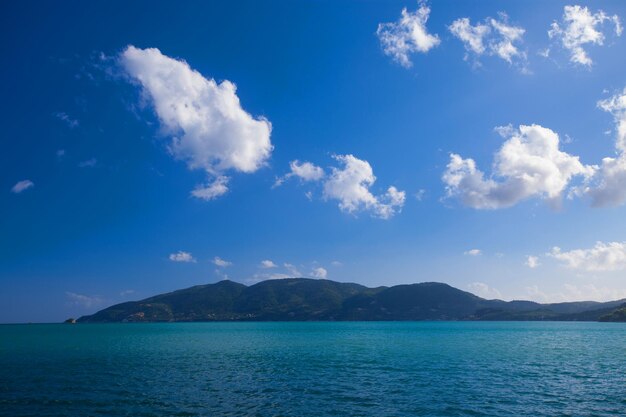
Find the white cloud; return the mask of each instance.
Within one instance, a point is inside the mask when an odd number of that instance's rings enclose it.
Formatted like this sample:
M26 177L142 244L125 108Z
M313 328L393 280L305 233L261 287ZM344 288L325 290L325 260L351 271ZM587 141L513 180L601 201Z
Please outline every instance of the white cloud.
M79 121L70 117L69 115L64 112L59 112L54 115L60 120L67 124L67 126L71 129L73 129L79 126Z
M295 160L290 162L291 173L290 174L298 177L305 181L317 181L323 178L324 172L322 168L313 164L309 162L302 162Z
M103 300L99 297L95 296L89 296L76 293L72 292L66 292L67 297L71 303L71 304L79 306L85 308L89 308L97 306L102 304Z
M371 167L367 161L361 160L351 155L335 155L334 158L344 167L340 168L333 167L330 174L325 181L323 193L325 198L338 200L340 210L351 213L361 210L369 211L375 216L387 220L400 211L404 204L406 195L404 191L399 191L396 187L390 186L384 195L375 196L370 192L370 188L376 180Z
M340 163L342 167L331 167L330 173L326 174L323 169L309 162L302 163L297 160L290 162L291 172L276 180L275 186L279 186L287 179L293 176L298 177L307 182L321 182L323 186L323 198L338 200L340 210L351 213L363 210L371 212L373 216L387 220L402 210L407 194L393 186L388 187L386 193L376 196L371 193L370 188L376 180L371 166L367 161L359 159L351 155L333 155L334 159ZM305 194L310 201L313 195L310 191Z
M429 34L426 25L430 13L430 9L425 1L420 1L418 9L414 12L409 12L405 7L402 11L401 18L395 22L378 24L377 35L385 54L392 57L396 62L405 67L411 67L412 65L409 55L416 52L426 53L431 49L439 45L440 41L437 35Z
M266 269L273 268L277 268L278 266L273 261L269 260L262 260L260 264L260 267Z
M538 125L526 126L522 124L516 132L514 129L495 156L493 177L485 179L483 174L472 159L464 159L456 154L451 154L449 163L442 177L449 197L457 197L467 206L478 209L497 209L512 206L530 197L540 197L548 199L556 205L573 177L578 176L589 178L594 172L594 167L582 165L577 156L573 156L559 149L559 136L553 131Z
M545 48L540 50L536 53L540 56L544 58L549 58L550 54L550 48Z
M228 280L230 279L228 274L222 269L218 268L217 267L214 271L217 276L221 279L224 280Z
M479 249L472 249L467 251L466 252L465 250L464 255L474 256L478 256L482 254L482 251Z
M578 285L564 284L565 291L561 294L559 294L561 299L569 301L576 300L614 301L626 298L626 289L619 289L604 287L600 287L593 284Z
M331 262L331 265L335 267L339 267L343 266L343 263L339 261L336 260Z
M453 35L463 42L466 51L465 60L469 59L470 55L474 56L476 64L479 64L478 58L483 55L497 56L511 64L515 58L524 64L526 60L526 53L519 49L519 44L522 43L525 29L508 24L508 16L500 12L499 19L487 18L484 23L480 23L472 25L469 18L460 18L452 22L448 29Z
M217 198L228 192L228 183L230 178L226 176L220 175L211 182L205 185L198 186L190 193L195 197L205 200L212 200Z
M611 288L604 286L597 286L593 284L576 285L574 284L564 284L562 290L548 293L542 290L536 285L526 287L526 295L518 298L529 298L534 301L546 303L581 301L612 301L626 298L626 289Z
M97 163L97 159L95 158L90 158L90 159L82 161L78 164L78 167L82 168L91 167L95 167Z
M290 162L290 172L283 176L277 179L274 186L280 186L286 180L294 176L301 179L303 181L318 181L322 179L325 175L324 170L320 167L315 165L310 162L300 162L299 160L295 160Z
M64 149L60 149L56 151L56 156L59 158L61 158L65 156L66 155L66 151Z
M532 301L544 303L549 301L550 297L549 295L539 289L538 285L533 285L525 287L526 294L530 299ZM524 296L519 298L525 298ZM561 301L563 300L558 300Z
M268 272L258 273L254 274L251 278L246 280L249 283L254 283L265 280L272 279L282 279L302 277L303 276L296 266L289 263L285 263L281 266L285 269L283 270ZM260 267L264 269L270 269L281 268L275 264L271 261L262 261ZM264 262L271 262L271 266L264 266Z
M537 256L528 255L526 260L525 265L532 269L537 268L539 265L540 267L539 259Z
M232 262L224 260L217 256L215 256L212 262L217 266L220 267L228 267L232 265Z
M273 149L270 139L271 123L264 118L254 118L242 108L233 83L225 80L218 84L214 79L207 78L191 68L185 61L174 59L164 55L156 48L140 49L130 45L119 57L120 65L133 82L141 86L144 97L151 103L163 129L171 138L168 149L175 158L185 161L190 169L203 169L210 178L218 177L211 185L193 190L192 195L205 199L211 199L225 193L225 181L220 175L227 169L250 174L265 165Z
M577 249L565 252L558 247L554 247L548 255L563 263L567 267L572 269L596 272L626 270L626 242L612 242L606 243L597 241L594 247L586 249Z
M292 277L301 277L302 275L295 265L288 263L284 263L283 265L291 275L289 276Z
M487 299L502 299L502 294L496 289L491 287L484 283L480 282L474 282L468 285L469 291L478 296Z
M34 187L34 183L30 180L23 180L18 182L11 188L11 192L17 194L22 193L22 192L31 188Z
M183 251L178 251L178 252L170 254L169 256L169 260L175 262L197 262L194 258L191 253Z
M570 55L570 62L589 67L593 62L584 48L585 45L603 45L605 39L605 35L601 28L605 21L609 21L613 23L615 27L615 34L621 37L622 27L618 15L609 16L604 11L599 10L595 13L590 12L588 8L577 5L571 6L564 6L564 14L560 23L555 21L552 23L551 28L548 32L549 37L560 40L563 47L569 51Z
M289 274L282 273L276 272L271 273L258 273L254 274L251 278L246 279L245 281L250 284L258 283L258 282L266 280L283 279L293 278L293 276Z
M131 295L135 293L135 290L130 289L128 290L124 290L120 292L120 297L125 297L129 295Z
M322 267L318 267L314 269L313 269L311 273L312 276L316 278L322 279L326 279L328 273L326 269Z
M626 88L621 92L607 99L598 102L598 107L612 114L614 118L616 126L616 134L615 145L617 156L604 158L601 165L597 171L595 176L583 187L578 190L578 194L586 194L591 197L593 206L599 207L608 206L615 206L623 204L626 200Z
M490 26L483 24L471 25L469 18L465 17L466 18L460 18L452 22L452 24L448 26L449 31L457 38L462 41L467 51L478 55L482 55L487 50L483 39L489 34L491 30Z
M525 53L521 52L515 44L517 42L521 42L525 32L524 28L508 25L508 18L506 14L500 14L500 21L493 18L489 19L491 25L498 34L499 38L490 44L490 48L495 55L508 62L512 63L513 58L518 57L525 59Z

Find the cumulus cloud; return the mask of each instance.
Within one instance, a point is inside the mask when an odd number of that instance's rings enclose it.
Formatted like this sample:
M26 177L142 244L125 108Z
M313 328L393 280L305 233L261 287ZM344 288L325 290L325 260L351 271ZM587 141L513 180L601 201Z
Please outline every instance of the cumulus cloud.
M460 18L454 21L448 27L449 31L456 37L463 42L466 52L465 59L467 60L473 55L476 64L479 64L478 58L483 55L497 56L511 64L516 60L524 64L526 60L526 53L520 49L525 29L521 27L510 25L508 22L508 16L504 13L500 13L498 19L492 18L487 18L484 23L479 23L472 25L469 18Z
M322 267L316 267L318 268L314 268L311 272L311 275L316 278L322 279L326 279L328 273L326 269Z
M18 182L11 188L11 192L17 194L21 193L33 187L34 187L34 183L30 180L22 180Z
M445 183L448 197L457 197L467 206L478 209L498 209L512 206L523 200L533 197L542 197L557 205L573 177L578 176L588 178L594 174L594 167L582 165L578 157L559 150L559 135L551 130L538 125L522 125L517 129L504 130L509 136L495 156L493 176L488 178L477 168L474 159L465 159L457 154L451 154L450 161L442 178Z
M277 268L278 266L273 261L269 260L262 260L260 264L260 267L266 269L273 268Z
M487 299L502 299L502 294L497 289L493 288L486 284L481 282L474 282L468 285L469 291L478 296Z
M385 23L379 24L378 28L376 32L381 44L383 50L386 55L390 56L401 65L407 68L411 67L412 63L409 55L418 52L425 53L439 45L440 41L437 35L429 34L426 25L430 13L430 9L425 1L420 1L418 9L414 12L410 12L405 8L402 10L400 19L395 22Z
M376 181L371 165L367 161L359 159L352 155L333 155L333 158L342 166L330 168L330 172L326 173L323 169L309 162L292 161L290 164L291 172L278 179L275 185L280 185L287 178L294 176L298 177L305 181L322 183L324 199L339 200L339 208L343 211L350 213L355 213L359 211L368 211L375 217L386 219L393 217L396 213L400 212L405 202L406 193L393 186L388 187L384 194L376 196L369 190ZM306 197L312 199L312 193L308 192Z
M191 253L183 251L178 251L178 252L170 254L169 256L169 260L175 262L196 262L195 258L193 257Z
M216 255L212 261L215 265L222 268L231 266L232 264L232 262L225 260Z
M605 38L605 34L602 30L602 26L607 21L613 23L616 36L621 36L622 32L622 28L618 15L609 16L602 10L592 13L588 8L577 5L571 6L569 5L564 7L564 11L561 22L554 21L548 34L551 39L559 40L561 44L570 54L570 61L575 64L590 67L593 62L584 48L585 45L603 45Z
M576 192L579 194L585 194L591 197L592 205L598 207L622 205L626 200L626 87L624 90L607 99L598 102L599 108L612 114L614 118L616 127L616 132L615 145L617 156L604 158L596 174L584 187L580 187Z
M479 249L472 249L467 251L466 252L465 250L464 255L474 256L478 256L482 254L482 251Z
M598 241L593 248L583 249L579 249L563 252L560 247L555 247L550 251L548 255L563 263L567 267L572 269L595 272L625 270L626 268L626 242L612 242L606 243Z
M132 82L140 86L144 97L153 107L163 130L171 139L168 149L175 158L185 161L190 169L203 169L210 178L218 177L207 186L199 187L192 192L193 196L207 200L213 199L226 192L226 177L221 176L226 169L250 174L265 165L273 149L270 139L272 124L266 119L253 117L242 108L233 83L227 80L217 83L214 79L205 77L182 60L178 60L164 55L156 48L141 49L130 45L119 55L119 63Z
M537 256L528 255L526 260L525 265L532 269L537 268L539 265L540 267L539 259Z
M324 184L323 193L325 198L338 200L340 210L351 213L361 210L369 211L375 216L387 220L400 211L404 204L406 196L404 191L399 191L395 186L390 186L385 194L376 196L371 193L370 188L376 180L371 165L366 161L357 158L352 155L335 155L334 158L343 166L339 168L333 167Z
M310 162L300 162L299 160L295 160L290 162L290 172L283 176L277 179L274 186L280 186L286 180L292 177L296 177L305 182L310 181L318 181L322 179L325 175L324 171L321 167L317 166Z

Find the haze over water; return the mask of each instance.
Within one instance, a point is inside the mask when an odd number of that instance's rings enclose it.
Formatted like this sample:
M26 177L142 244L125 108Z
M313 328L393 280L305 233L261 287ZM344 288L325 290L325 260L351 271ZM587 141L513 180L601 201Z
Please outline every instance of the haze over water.
M0 325L0 416L102 415L107 416L243 416L368 415L377 416L613 416L626 415L626 365L624 361L625 327L621 324L554 322L381 322L301 323L201 323L70 325Z

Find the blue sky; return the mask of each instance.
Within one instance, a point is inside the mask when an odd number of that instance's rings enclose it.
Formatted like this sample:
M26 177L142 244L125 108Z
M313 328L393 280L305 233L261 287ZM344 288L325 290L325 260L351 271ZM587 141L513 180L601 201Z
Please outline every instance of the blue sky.
M374 286L439 280L489 298L555 301L586 299L606 300L626 297L626 222L626 156L622 158L626 133L626 41L621 28L626 15L624 2L453 1L286 2L131 2L3 3L0 26L1 77L3 134L0 158L0 322L55 321L92 312L110 304L227 278L248 284L288 276L322 277Z

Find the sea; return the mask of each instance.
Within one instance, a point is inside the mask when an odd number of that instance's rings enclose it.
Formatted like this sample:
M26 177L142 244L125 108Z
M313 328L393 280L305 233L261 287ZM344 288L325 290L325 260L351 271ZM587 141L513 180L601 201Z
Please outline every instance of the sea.
M225 323L73 324L0 325L0 416L34 416L535 416L626 416L626 324L609 323L561 322L229 322Z

